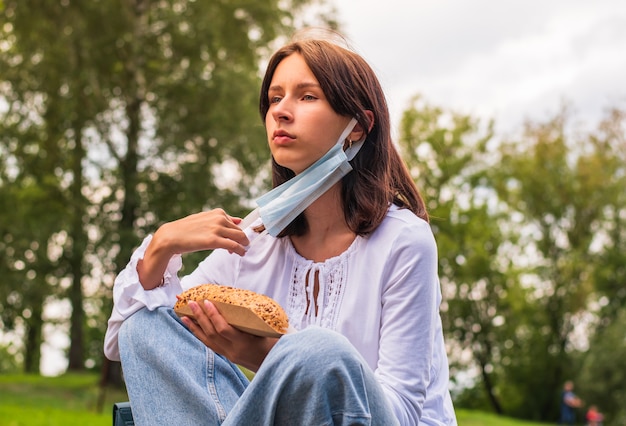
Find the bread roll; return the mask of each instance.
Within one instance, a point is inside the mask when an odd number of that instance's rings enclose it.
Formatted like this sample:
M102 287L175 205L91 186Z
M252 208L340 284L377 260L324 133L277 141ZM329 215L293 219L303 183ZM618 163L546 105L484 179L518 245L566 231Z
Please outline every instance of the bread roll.
M192 300L198 302L205 300L224 304L236 306L248 309L259 318L274 331L279 334L284 334L288 328L288 318L282 307L273 299L265 295L249 290L214 284L204 284L189 289L180 294L174 308L176 312L188 315L189 311L185 309L188 302ZM227 321L236 327L239 325L236 320L231 321L232 315L224 315ZM238 327L250 332L243 323L243 327ZM252 330L253 334L265 335L267 334L256 333Z

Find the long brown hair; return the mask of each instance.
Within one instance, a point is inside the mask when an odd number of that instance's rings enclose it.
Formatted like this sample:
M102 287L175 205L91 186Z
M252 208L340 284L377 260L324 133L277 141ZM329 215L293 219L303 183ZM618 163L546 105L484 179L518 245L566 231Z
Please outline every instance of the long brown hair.
M294 53L300 53L316 78L334 111L343 116L355 117L364 130L371 127L365 110L372 111L374 118L374 123L357 155L351 162L353 170L342 179L342 197L345 220L352 231L359 235L366 235L374 231L384 218L391 203L409 209L422 219L429 220L424 202L404 163L392 142L389 112L384 93L375 73L363 58L356 53L327 40L317 39L307 39L289 43L274 53L269 62L260 90L260 114L264 120L269 108L268 90L276 68L283 59ZM272 157L273 183L275 187L294 177L293 171L277 164ZM303 234L309 228L302 213L279 236Z

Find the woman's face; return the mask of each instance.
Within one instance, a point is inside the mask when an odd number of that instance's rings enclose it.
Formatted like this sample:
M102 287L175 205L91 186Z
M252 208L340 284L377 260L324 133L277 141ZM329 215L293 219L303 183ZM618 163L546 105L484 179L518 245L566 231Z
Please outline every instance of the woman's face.
M334 145L351 118L339 115L331 107L317 80L300 54L294 53L281 61L275 70L268 92L269 108L265 118L265 123L269 146L274 159L280 165L290 169L298 175L320 158Z

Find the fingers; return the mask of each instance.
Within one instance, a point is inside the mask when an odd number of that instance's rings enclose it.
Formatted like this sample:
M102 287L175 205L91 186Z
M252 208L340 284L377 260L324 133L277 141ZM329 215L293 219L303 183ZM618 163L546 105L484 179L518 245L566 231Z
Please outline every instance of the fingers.
M243 230L237 226L237 223L241 222L241 219L230 216L222 209L215 209L205 213L211 220L215 221L215 234L225 239L221 241L222 247L230 251L235 252L241 255L245 254L245 248L249 243L249 239ZM225 240L228 240L235 243L234 245Z
M225 319L211 302L205 300L201 303L190 301L189 306L194 314L195 321L188 317L183 317L182 320L192 333L204 344L215 352L226 357L233 362L241 365L253 371L257 371L267 354L279 339L255 336L238 330L227 323Z
M223 244L226 246L222 248L224 248L242 255L245 253L245 247L249 245L250 242L245 232L235 225L233 224L236 228L225 228L222 235L224 239Z
M196 336L207 345L219 353L224 354L224 350L232 339L234 339L239 332L227 323L225 319L211 302L206 300L199 303L191 300L188 304L195 317L195 322L189 318L186 318L185 323Z
M245 232L237 226L236 222L241 219L229 216L221 208L208 211L197 213L164 225L160 227L156 234L170 252L175 253L185 253L222 248L239 255L244 255L249 242L248 238Z
M194 315L195 321L189 317L183 317L182 320L184 323L195 336L206 345L218 353L222 353L221 348L217 346L215 337L217 333L209 318L195 301L190 301L188 304Z
M210 330L215 333L222 335L226 334L230 332L232 335L233 327L229 325L225 319L220 313L217 309L214 304L207 300L203 300L205 301L196 304L198 311L201 311L210 323Z

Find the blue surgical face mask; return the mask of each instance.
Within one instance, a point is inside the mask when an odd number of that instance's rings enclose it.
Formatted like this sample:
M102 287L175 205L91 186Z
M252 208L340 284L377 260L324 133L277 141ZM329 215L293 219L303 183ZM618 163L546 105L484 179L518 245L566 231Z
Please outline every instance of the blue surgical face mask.
M327 153L301 173L257 199L258 208L252 212L239 224L244 229L260 216L267 232L275 237L311 204L344 176L353 169L349 163L358 152L364 141L355 142L344 152L343 147L345 139L352 131L357 121L353 118L340 136L337 142Z

